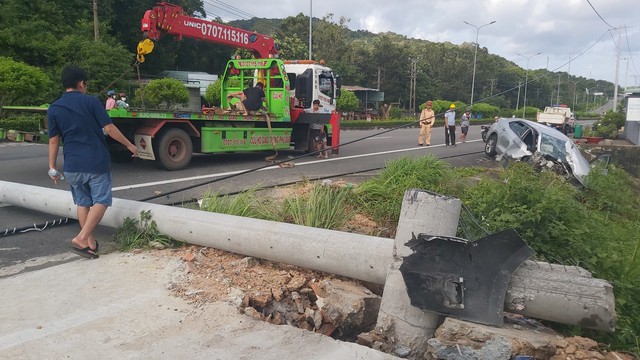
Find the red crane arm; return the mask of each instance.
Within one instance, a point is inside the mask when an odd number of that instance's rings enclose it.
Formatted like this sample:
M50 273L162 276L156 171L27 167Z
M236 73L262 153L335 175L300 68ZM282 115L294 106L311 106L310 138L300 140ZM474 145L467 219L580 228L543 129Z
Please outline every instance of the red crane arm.
M278 53L272 37L210 21L189 16L185 13L182 7L167 3L159 3L150 10L146 11L141 23L142 30L148 38L155 41L159 39L163 33L173 35L179 38L186 37L252 50L257 58L267 58Z

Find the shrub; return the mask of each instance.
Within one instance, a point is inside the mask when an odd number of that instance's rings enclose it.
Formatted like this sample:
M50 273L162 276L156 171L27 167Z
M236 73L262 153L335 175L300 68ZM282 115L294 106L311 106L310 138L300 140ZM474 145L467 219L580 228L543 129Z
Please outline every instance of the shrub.
M0 128L4 128L6 130L15 130L29 132L35 132L39 131L41 127L41 123L44 119L44 115L21 115L17 116L3 119L0 119Z
M0 57L0 105L21 105L40 104L47 101L52 84L51 80L41 69L4 57ZM2 114L2 109L0 109L0 114Z
M346 90L342 90L340 96L337 101L337 110L342 111L348 112L355 111L360 107L360 102L354 92Z
M136 97L135 102L137 106L145 107L158 108L163 105L165 110L169 110L175 108L178 104L187 105L190 99L188 90L180 80L174 79L166 78L164 79L152 80L143 88L136 90Z
M620 112L609 112L598 122L594 124L592 128L595 135L600 137L609 138L613 139L617 137L619 129L624 126L625 120L625 116Z
M498 107L488 104L484 103L475 103L472 107L472 115L481 115L481 118L492 118L497 115L499 114L500 110Z

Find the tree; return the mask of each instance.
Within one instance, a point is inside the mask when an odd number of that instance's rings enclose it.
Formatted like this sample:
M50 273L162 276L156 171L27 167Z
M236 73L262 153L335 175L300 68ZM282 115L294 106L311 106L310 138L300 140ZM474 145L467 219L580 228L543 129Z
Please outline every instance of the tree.
M206 90L204 98L211 106L220 106L221 102L221 93L222 79L220 78L209 85ZM228 87L240 87L240 80L233 78L227 78L228 83Z
M343 90L340 96L337 101L337 109L341 111L350 112L355 111L360 107L360 102L354 92L346 90Z
M96 42L91 38L74 35L67 35L58 44L57 52L60 57L60 65L56 66L56 72L59 72L61 67L68 63L74 63L83 69L88 72L90 83L89 92L94 94L103 93L111 89L125 89L127 85L126 80L132 79L134 75L133 67L134 55L118 44L110 44L102 41Z
M40 104L49 100L50 93L49 89L52 89L52 81L44 72L37 68L5 57L0 57L0 105L21 105Z
M498 107L485 103L474 103L471 110L473 114L483 115L481 116L485 118L490 118L495 116L499 114L500 110Z
M165 78L165 79L152 80L146 87L138 89L136 92L136 104L141 105L144 107L158 108L162 105L164 105L164 109L168 110L172 109L178 104L187 105L190 99L188 91L182 82L176 79Z

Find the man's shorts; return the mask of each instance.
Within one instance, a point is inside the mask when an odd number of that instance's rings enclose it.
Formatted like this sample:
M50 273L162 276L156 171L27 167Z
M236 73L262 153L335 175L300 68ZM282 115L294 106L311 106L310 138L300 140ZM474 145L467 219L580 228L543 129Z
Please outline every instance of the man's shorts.
M464 126L460 128L462 129L461 130L462 134L467 134L468 132L468 127Z
M107 206L112 206L112 186L111 173L94 174L88 173L66 172L64 174L71 187L72 196L75 204L84 207L90 207L96 204L101 204Z

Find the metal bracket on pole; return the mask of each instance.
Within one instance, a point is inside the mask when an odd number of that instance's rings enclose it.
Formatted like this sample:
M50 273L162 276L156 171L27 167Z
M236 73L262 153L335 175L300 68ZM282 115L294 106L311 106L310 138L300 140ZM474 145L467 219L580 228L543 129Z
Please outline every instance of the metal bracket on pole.
M412 305L424 310L489 325L499 326L503 325L503 312L505 296L511 275L533 253L515 230L511 229L492 234L473 242L458 238L426 235L421 234L405 244L415 252L405 258L400 267Z

